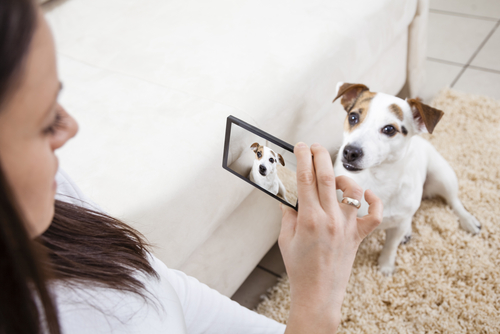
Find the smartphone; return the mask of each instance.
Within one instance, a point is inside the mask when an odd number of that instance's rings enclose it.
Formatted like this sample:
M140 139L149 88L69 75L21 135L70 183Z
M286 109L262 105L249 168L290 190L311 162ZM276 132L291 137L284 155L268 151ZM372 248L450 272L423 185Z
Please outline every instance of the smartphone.
M298 210L296 173L296 158L293 152L293 146L245 122L233 116L229 116L227 120L223 158L223 168L284 204Z

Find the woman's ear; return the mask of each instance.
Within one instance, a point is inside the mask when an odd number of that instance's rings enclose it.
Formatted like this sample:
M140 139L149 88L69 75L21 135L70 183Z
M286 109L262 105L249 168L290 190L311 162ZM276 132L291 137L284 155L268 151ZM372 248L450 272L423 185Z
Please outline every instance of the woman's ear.
M411 99L406 101L410 105L412 112L417 131L422 132L427 132L432 134L433 130L444 114L444 112L438 109L429 106L425 104L421 103L420 99Z
M279 160L283 167L284 165L285 167L285 162L283 158L279 153L278 156Z
M354 84L339 82L337 85L337 95L332 103L336 101L340 97L342 96L341 103L346 111L350 110L354 104L357 98L365 91L369 91L368 87L362 84Z

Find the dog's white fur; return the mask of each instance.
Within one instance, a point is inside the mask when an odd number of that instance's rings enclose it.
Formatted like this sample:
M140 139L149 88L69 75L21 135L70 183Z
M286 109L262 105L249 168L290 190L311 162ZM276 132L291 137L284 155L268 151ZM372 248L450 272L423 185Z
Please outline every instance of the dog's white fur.
M397 248L400 243L408 241L411 235L412 217L420 206L422 198L432 197L438 195L445 199L459 218L459 224L465 230L473 234L479 233L481 225L463 206L458 197L458 180L452 168L430 143L417 134L427 132L426 127L414 117L414 112L408 102L397 97L378 92L371 100L366 118L353 131L344 131L343 142L335 162L334 171L337 176L345 175L351 178L365 190L370 188L382 201L384 206L382 222L378 228L386 231L386 240L378 261L380 271L386 275L394 273ZM343 155L345 146L355 144L361 148L364 152L356 166L362 171L349 171L344 166L346 159ZM398 124L401 130L403 125L408 131L406 136L400 132L391 137L382 133L380 129L389 124ZM403 120L398 119L389 109L390 104L396 104L403 112ZM363 197L357 216L365 216L368 212L368 205ZM337 84L337 95L343 83ZM343 194L339 191L339 201Z
M287 201L286 190L282 182L279 178L277 172L277 164L279 163L285 165L284 161L281 155L275 152L267 146L262 146L258 143L254 143L250 147L256 154L249 177L251 181L275 195L281 195L281 197ZM257 151L260 147L264 149L261 151L262 157L259 159L257 155ZM265 171L260 170L264 166ZM259 145L255 149L255 144Z

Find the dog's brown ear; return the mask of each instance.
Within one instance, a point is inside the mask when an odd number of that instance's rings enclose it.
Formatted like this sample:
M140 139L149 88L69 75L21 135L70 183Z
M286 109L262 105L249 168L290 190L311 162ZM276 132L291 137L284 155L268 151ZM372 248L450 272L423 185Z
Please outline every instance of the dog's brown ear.
M340 97L342 96L341 103L346 111L350 109L360 94L361 95L364 91L369 91L368 87L362 84L339 83L337 87L338 87L337 91L337 95L332 103L336 101Z
M260 145L256 142L254 143L249 147L255 152L257 152L257 151Z
M279 153L278 156L279 160L283 167L284 165L285 167L285 162L283 158Z
M418 99L411 99L407 100L407 101L411 108L413 115L413 117L418 126L421 127L424 125L428 132L432 133L435 127L440 120L444 114L444 112L440 110L421 103L421 100L417 98Z

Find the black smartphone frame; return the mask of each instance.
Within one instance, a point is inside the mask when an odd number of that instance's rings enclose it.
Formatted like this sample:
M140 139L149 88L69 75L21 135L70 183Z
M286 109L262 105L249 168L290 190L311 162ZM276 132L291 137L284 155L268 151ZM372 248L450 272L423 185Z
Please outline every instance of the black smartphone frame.
M227 165L229 148L231 133L231 128L233 124L241 127L248 131L269 141L276 145L285 149L293 154L294 152L294 146L291 145L283 141L278 138L271 135L262 130L251 125L241 120L234 116L231 115L227 117L225 138L224 147L222 167L234 175L258 189L262 191L284 204L295 209L298 212L298 200L295 206L292 205L285 200L273 194L267 190L252 182L250 180L229 168Z

